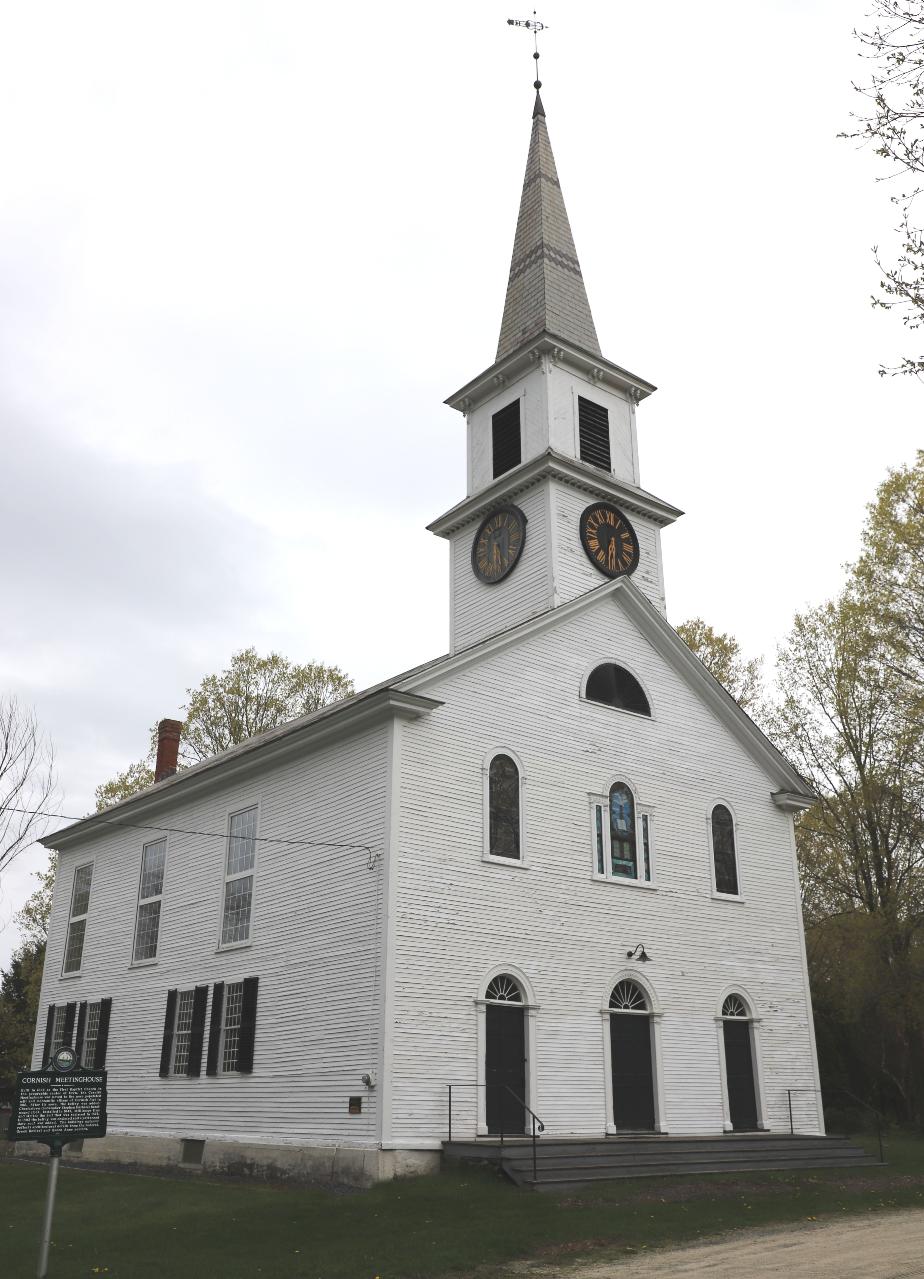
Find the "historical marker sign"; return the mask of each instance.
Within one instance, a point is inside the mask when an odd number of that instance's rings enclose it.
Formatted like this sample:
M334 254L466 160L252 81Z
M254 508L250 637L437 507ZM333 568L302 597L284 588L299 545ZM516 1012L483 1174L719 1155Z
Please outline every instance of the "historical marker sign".
M72 1049L63 1049L53 1057L51 1065L44 1070L19 1072L8 1133L8 1140L30 1140L46 1144L55 1149L77 1139L103 1137L106 1132L106 1070L85 1069L77 1065Z

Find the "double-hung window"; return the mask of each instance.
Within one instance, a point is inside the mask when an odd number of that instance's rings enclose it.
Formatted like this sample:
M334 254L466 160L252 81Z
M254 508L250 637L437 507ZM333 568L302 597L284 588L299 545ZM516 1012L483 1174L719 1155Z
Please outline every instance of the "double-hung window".
M101 1004L96 1002L86 1004L83 1032L83 1040L79 1054L81 1065L87 1068L95 1068L96 1054L100 1025L100 1016Z
M608 796L591 796L591 831L594 877L622 882L652 883L652 822L650 812L639 807L632 790L625 781L617 781L610 789Z
M72 892L63 966L64 974L79 972L81 968L87 918L89 907L93 868L91 863L77 867L75 871Z
M178 992L173 1043L172 1062L170 1071L171 1075L186 1075L189 1063L190 1040L192 1030L194 993L193 989Z
M230 815L220 943L226 945L245 942L250 939L256 840L257 806Z
M133 963L156 959L158 945L166 850L166 839L161 839L143 846L140 881L133 952Z
M250 977L230 983L216 983L213 988L206 1074L212 1076L252 1073L254 1066L254 1053L257 1010L258 978Z

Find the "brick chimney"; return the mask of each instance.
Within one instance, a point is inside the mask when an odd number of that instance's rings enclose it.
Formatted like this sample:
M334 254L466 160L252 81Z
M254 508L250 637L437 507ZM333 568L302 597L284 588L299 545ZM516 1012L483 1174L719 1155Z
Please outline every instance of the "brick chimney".
M177 771L178 754L182 722L171 719L163 719L157 725L157 753L154 779L156 783L175 775Z

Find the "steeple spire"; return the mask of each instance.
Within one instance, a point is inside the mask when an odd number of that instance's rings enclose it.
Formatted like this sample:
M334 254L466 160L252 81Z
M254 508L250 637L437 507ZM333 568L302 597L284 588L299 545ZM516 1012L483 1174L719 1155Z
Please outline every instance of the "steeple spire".
M551 149L543 106L537 87L531 137L496 360L500 360L543 331L572 342L595 355L601 353Z

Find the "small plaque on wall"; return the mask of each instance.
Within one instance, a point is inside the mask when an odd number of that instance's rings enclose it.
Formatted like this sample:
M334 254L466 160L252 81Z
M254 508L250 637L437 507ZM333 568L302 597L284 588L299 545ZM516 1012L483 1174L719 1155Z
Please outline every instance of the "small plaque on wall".
M348 1113L351 1115L358 1115L362 1113L362 1096L349 1096Z

